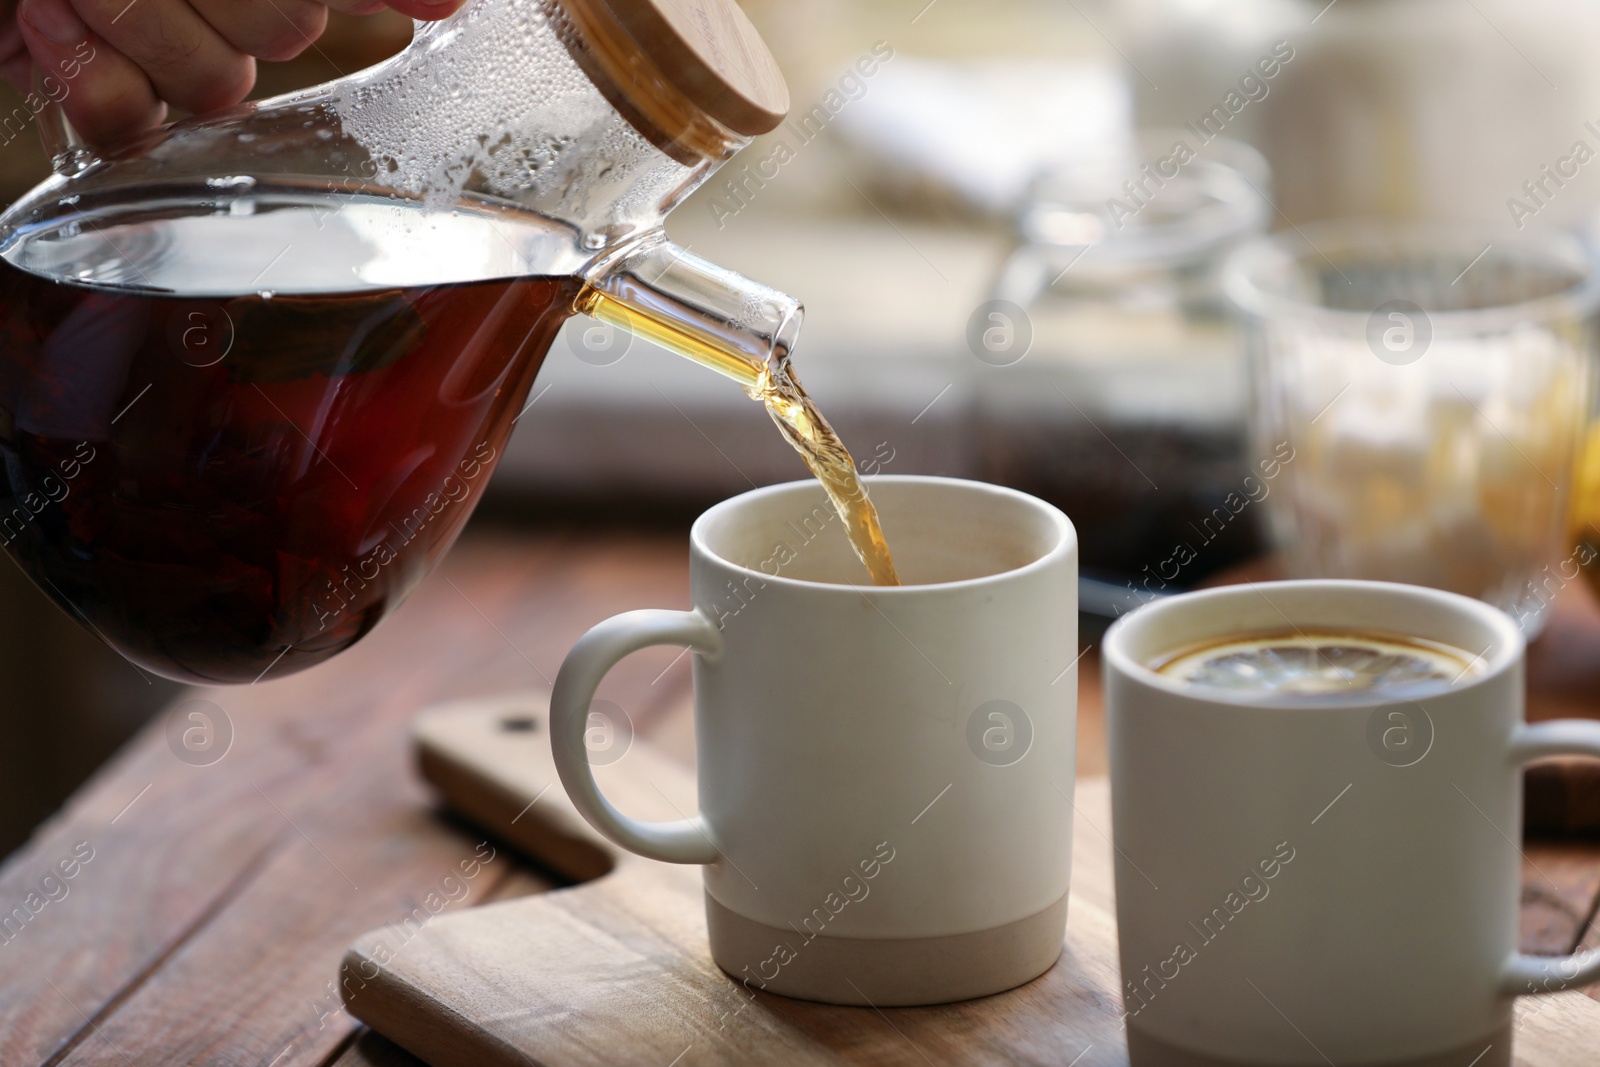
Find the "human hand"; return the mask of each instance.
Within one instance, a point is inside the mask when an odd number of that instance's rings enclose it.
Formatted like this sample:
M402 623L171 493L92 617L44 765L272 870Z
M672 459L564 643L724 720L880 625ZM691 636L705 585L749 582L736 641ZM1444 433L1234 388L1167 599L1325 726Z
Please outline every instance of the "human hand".
M0 73L24 94L33 92L34 68L56 80L45 85L79 133L91 144L109 143L161 123L168 105L195 113L209 112L242 101L254 85L256 60L287 60L301 53L323 33L329 9L362 16L390 7L416 19L435 20L451 15L465 0L160 0L0 0Z

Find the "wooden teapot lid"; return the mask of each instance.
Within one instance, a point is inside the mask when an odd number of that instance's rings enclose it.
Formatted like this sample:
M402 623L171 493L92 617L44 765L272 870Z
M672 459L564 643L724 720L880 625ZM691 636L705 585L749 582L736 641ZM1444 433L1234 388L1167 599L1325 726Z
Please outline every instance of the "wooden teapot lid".
M729 132L742 138L770 131L782 121L789 108L789 93L775 59L746 15L733 0L557 0L568 24L562 36L569 52L613 105L651 140L680 161L725 153Z

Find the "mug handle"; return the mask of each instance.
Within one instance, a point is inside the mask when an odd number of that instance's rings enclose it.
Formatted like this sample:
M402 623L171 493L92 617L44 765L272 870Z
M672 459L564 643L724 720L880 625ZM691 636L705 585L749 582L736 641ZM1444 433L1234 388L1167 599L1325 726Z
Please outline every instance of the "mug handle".
M550 702L550 725L553 757L561 781L575 807L596 830L621 847L648 858L675 863L710 864L720 857L701 815L667 822L644 822L622 814L602 795L594 777L584 739L589 709L600 681L625 656L640 649L661 644L684 645L704 655L713 655L722 648L719 632L711 620L697 610L683 611L652 609L622 613L594 626L570 649L555 679Z
M1542 957L1514 953L1508 962L1501 978L1501 992L1508 995L1534 995L1557 992L1600 981L1600 948L1566 956ZM1521 765L1543 757L1558 755L1586 755L1600 759L1600 722L1568 719L1521 726L1513 736L1510 755L1514 764Z

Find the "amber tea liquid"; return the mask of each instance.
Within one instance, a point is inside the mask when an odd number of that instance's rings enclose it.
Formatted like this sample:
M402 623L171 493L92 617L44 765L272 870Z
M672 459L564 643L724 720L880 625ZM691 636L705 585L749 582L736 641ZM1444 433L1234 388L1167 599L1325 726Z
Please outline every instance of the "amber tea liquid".
M144 668L187 681L245 682L310 666L351 645L397 604L456 537L488 480L546 350L570 310L578 283L565 276L409 284L390 217L346 207L339 218L293 202L252 205L251 214L134 222L121 216L9 249L0 274L0 541L51 598ZM299 283L296 292L274 291L279 277ZM505 264L460 264L461 275Z

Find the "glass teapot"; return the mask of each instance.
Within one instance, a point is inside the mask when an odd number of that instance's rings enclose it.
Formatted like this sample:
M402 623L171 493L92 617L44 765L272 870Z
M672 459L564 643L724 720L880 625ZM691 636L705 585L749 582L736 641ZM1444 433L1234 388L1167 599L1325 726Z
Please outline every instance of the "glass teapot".
M575 311L592 314L688 353L752 387L769 368L785 365L802 317L796 301L685 253L664 238L662 218L754 135L778 124L788 97L772 56L732 0L474 0L447 21L418 25L412 45L385 64L314 89L174 124L98 155L76 141L57 110L40 116L56 173L0 217L0 542L51 598L139 666L182 681L249 682L306 668L352 645L403 599L454 540L484 489L558 326Z

